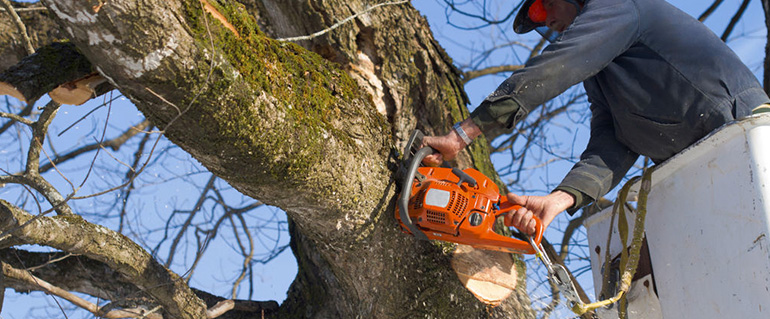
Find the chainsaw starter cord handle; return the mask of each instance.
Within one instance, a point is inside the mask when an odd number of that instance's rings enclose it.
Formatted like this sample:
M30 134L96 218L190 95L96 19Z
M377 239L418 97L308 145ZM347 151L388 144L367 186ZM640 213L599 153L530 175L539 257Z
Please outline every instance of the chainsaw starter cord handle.
M454 167L452 169L452 173L458 177L459 177L459 182L456 184L459 186L464 182L468 183L470 187L476 187L477 183L475 179L463 171L458 168Z

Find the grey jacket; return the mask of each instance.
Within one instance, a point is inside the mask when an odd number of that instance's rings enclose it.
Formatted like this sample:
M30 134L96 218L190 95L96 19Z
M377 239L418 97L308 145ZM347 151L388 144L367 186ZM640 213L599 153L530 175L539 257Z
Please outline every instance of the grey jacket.
M538 56L530 60L525 67L514 73L472 113L471 118L491 139L502 128L510 130L515 123L534 108L582 81L589 99L592 115L590 140L578 163L571 169L558 188L576 195L579 203L571 211L609 192L622 178L641 153L660 163L727 122L750 114L752 108L770 101L755 76L721 40L701 23L663 0L590 0L568 28Z

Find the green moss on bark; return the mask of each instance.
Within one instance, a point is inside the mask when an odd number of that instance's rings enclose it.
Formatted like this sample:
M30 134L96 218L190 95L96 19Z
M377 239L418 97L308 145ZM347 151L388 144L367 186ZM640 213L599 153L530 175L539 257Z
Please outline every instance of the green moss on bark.
M387 124L383 119L373 119L369 110L351 109L356 105L367 105L368 94L361 90L353 79L336 65L292 43L281 42L268 38L258 27L256 21L236 4L222 6L212 3L238 31L238 35L227 29L209 15L205 17L198 1L188 1L185 6L189 26L200 47L222 55L225 62L217 61L215 84L208 85L206 94L190 112L212 115L216 127L207 128L218 140L199 141L214 146L222 142L232 145L232 149L218 156L225 158L232 154L253 156L258 159L264 159L266 165L256 165L270 168L268 172L254 172L253 167L242 167L244 181L254 182L255 173L265 173L271 179L287 182L303 180L312 173L312 168L322 160L327 142L332 137L349 149L355 149L348 134L337 129L339 118L363 118L385 128ZM280 127L264 125L265 120L278 120L284 124ZM199 79L207 78L208 67L201 66ZM211 124L211 118L201 116L201 120ZM244 79L248 85L238 85Z

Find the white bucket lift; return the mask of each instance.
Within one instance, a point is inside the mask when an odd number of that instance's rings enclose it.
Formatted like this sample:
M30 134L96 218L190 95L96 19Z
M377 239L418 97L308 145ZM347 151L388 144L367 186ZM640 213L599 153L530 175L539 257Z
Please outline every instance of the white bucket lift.
M723 127L659 166L652 176L652 187L649 195L645 231L651 265L651 274L635 280L628 294L629 319L663 318L668 319L693 318L770 318L770 206L770 113L750 117ZM591 262L596 296L602 286L602 274L611 212L610 208L588 218L585 222L591 255ZM611 256L620 255L621 245L615 228L610 249ZM616 309L598 309L599 318L618 318ZM633 229L634 213L628 213L629 229ZM638 182L631 192L638 189Z

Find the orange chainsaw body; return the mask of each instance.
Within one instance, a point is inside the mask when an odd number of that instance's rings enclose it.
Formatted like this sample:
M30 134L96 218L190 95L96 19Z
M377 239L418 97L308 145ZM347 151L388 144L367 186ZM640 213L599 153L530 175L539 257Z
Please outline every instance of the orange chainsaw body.
M507 197L499 195L499 189L493 181L475 169L470 168L462 171L476 181L475 186L461 180L450 168L440 167L419 167L411 185L410 197L407 205L410 222L426 235L430 239L440 240L473 246L475 248L523 254L534 254L535 252L530 243L494 232L494 224L497 217L521 207L508 203ZM533 238L539 246L542 236L543 228L537 218L537 230ZM395 215L403 231L411 234L401 217L400 211L398 208Z

